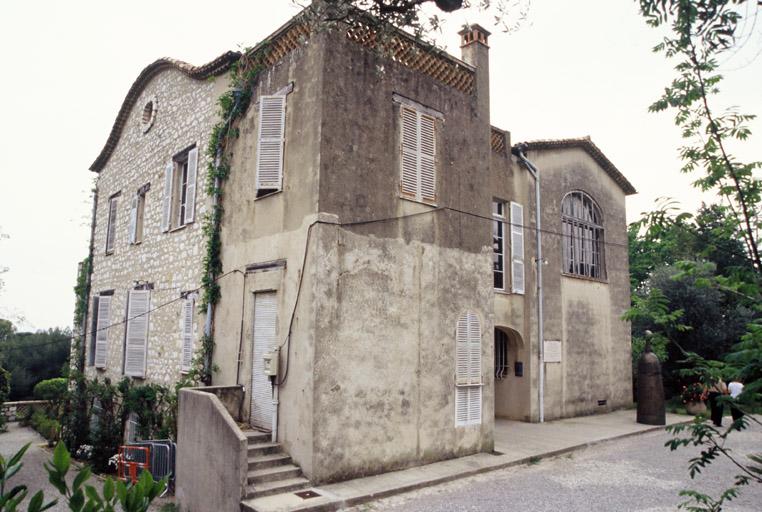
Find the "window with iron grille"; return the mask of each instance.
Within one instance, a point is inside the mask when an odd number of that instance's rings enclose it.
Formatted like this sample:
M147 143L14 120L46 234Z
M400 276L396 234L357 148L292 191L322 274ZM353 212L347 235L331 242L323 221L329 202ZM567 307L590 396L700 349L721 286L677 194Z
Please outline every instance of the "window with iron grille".
M599 207L591 197L582 191L574 191L567 194L562 201L563 249L563 261L562 268L564 273L599 279L605 279L604 231L602 215Z
M495 333L495 376L496 380L501 380L510 374L510 370L508 352L508 337L506 333L496 328Z
M495 200L493 203L493 264L494 288L498 290L505 290L505 202Z

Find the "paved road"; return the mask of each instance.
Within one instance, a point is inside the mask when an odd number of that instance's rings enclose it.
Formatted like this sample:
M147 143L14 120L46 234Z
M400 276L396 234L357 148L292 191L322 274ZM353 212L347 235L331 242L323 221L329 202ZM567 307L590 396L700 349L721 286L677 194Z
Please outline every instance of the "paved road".
M69 510L61 496L49 482L47 473L42 464L51 460L52 452L45 448L45 440L30 428L20 426L16 423L9 423L7 432L0 434L0 453L7 459L15 453L26 443L32 443L22 460L24 466L10 481L11 487L18 485L26 485L29 490L29 497L22 505L21 510L26 510L26 505L33 494L42 489L44 490L46 503L54 499L58 499L58 504L49 510L53 512L65 512ZM157 511L165 504L171 502L171 498L157 499L151 506L150 511ZM66 479L71 482L77 470L73 468L69 473L70 477ZM90 481L91 485L99 481L94 477Z
M724 460L717 461L702 475L691 481L687 473L687 460L699 452L694 448L671 452L664 445L670 435L660 431L600 444L567 455L541 461L537 464L506 469L424 489L347 509L346 512L375 511L413 512L519 511L523 512L546 511L580 512L643 511L651 512L674 511L683 499L677 495L682 488L705 488L716 496L732 482L736 467ZM724 511L762 511L762 484L751 484ZM762 432L758 425L750 432L734 433L729 447L739 453L762 452Z

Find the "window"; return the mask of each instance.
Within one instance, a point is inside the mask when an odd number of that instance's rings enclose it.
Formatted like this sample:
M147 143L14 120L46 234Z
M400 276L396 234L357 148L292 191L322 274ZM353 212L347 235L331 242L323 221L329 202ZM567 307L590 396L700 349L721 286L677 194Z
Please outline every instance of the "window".
M404 198L426 203L434 204L437 200L436 191L436 117L403 103L400 108L401 123L400 146L400 195Z
M272 96L261 96L260 101L256 177L256 193L257 197L279 191L282 187L285 131L286 95L274 95Z
M109 198L109 205L107 227L105 250L106 254L111 254L114 250L116 233L117 207L118 193Z
M193 331L194 309L194 296L188 296L183 303L182 314L182 323L181 344L182 348L181 357L181 372L186 373L190 371L192 366L193 352Z
M563 249L563 261L562 268L564 273L599 279L605 279L604 234L601 211L593 199L582 191L575 191L567 194L562 201Z
M505 290L504 260L505 256L505 238L504 234L505 226L505 203L500 201L493 201L493 234L493 264L494 288L500 290Z
M501 380L510 374L510 370L508 352L509 348L508 343L508 337L506 333L498 329L495 329L495 376L496 380Z
M141 378L145 376L150 297L150 290L130 290L128 298L127 323L125 343L124 371L126 375Z
M198 150L195 146L174 157L167 165L165 170L162 227L162 231L166 232L183 226L193 222L195 214L196 185L197 179Z
M143 238L144 215L146 194L150 187L150 183L141 187L133 198L131 204L130 212L129 235L129 243L133 245L141 243Z
M455 422L456 426L476 425L481 423L482 382L481 369L481 330L478 318L473 312L467 312L458 319L456 331L456 386L455 409Z
M110 311L112 296L108 295L101 295L93 297L93 303L92 344L93 349L92 353L91 362L97 368L105 368L108 345L108 328L110 325Z
M510 202L511 214L511 292L522 295L525 291L524 247L524 234L523 207L520 203Z

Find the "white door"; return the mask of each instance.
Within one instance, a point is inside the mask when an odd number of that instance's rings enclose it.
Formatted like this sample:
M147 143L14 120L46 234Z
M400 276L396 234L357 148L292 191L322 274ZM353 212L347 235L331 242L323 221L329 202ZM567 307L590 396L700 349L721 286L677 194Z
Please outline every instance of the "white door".
M273 409L272 396L272 385L269 377L264 375L263 366L263 357L265 353L273 349L276 345L276 329L277 317L276 296L275 292L255 293L253 340L252 361L251 410L250 421L253 426L269 430L272 426Z

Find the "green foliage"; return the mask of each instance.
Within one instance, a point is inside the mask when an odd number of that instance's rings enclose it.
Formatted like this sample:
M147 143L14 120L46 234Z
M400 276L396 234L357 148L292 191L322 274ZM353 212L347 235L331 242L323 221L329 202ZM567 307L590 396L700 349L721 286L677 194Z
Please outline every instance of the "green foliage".
M682 403L697 402L703 401L707 399L707 388L702 384L694 382L683 387L680 397Z
M65 444L73 450L77 449L88 442L90 434L90 396L88 392L87 380L83 374L75 369L69 372L70 386L65 397L60 420L62 425L61 437Z
M67 391L67 379L60 377L41 381L36 384L33 389L33 395L36 400L48 400L54 402L59 402L64 399Z
M742 163L729 152L729 145L735 146L748 139L751 133L748 124L755 116L740 113L734 107L719 113L710 103L717 94L723 77L718 72L718 57L736 47L736 35L741 19L740 7L747 0L639 0L641 12L649 25L656 27L669 24L672 30L653 51L664 53L668 59L676 59L677 76L665 90L661 98L650 107L651 111L658 112L670 109L675 110L675 122L680 128L687 145L679 149L684 164L682 169L684 173L704 172L693 184L704 191L715 190L727 200L746 247L757 273L762 273L762 265L757 239L760 226L760 207L762 203L762 180L754 174L762 165L760 161Z
M48 441L49 446L53 446L60 438L61 425L58 420L50 415L47 410L39 409L33 409L31 415L27 421L29 425Z
M35 384L40 381L61 376L63 367L68 360L70 352L71 334L70 330L56 328L34 333L24 332L15 332L0 343L0 364L11 373L11 400L21 400L30 398Z
M0 453L0 512L15 512L26 498L28 494L28 488L24 485L20 485L9 489L9 481L23 466L21 460L31 444L28 443L7 460ZM30 500L27 507L27 512L40 512L48 509L55 505L58 501L53 501L48 503L44 503L44 496L42 491L37 491Z
M102 494L95 486L87 484L93 474L87 465L76 473L69 486L67 475L71 467L71 457L63 443L59 443L56 447L51 461L45 464L45 468L48 473L49 481L65 499L71 512L112 512L116 510L121 510L125 512L146 512L152 501L162 493L166 486L166 480L155 482L149 471L145 471L141 473L137 483L132 485L107 477L103 485Z
M0 366L0 407L2 407L3 403L8 400L10 393L10 382L11 378L10 373L6 370ZM6 419L4 415L0 414L0 432L4 431L5 427Z

